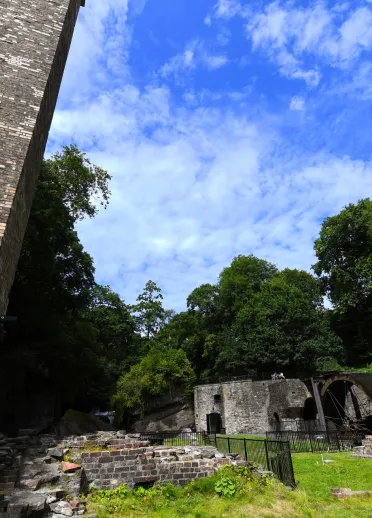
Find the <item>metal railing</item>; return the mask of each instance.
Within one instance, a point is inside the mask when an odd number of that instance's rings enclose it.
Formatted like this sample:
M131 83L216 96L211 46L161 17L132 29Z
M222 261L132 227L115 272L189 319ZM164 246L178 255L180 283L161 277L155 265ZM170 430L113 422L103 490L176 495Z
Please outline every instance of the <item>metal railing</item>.
M352 450L355 446L360 445L364 435L360 435L350 432L343 432L324 430L313 431L274 431L266 432L266 438L269 440L281 440L289 442L291 451L295 453L303 453L307 452L312 453L338 451L347 451Z
M251 439L213 434L208 435L204 432L168 432L150 433L141 433L141 440L147 440L152 445L179 446L194 445L211 445L216 447L219 452L227 454L238 454L244 458L247 462L252 462L258 464L263 470L272 471L278 478L284 484L291 487L296 487L290 445L288 441L266 439Z
M171 431L169 432L144 432L140 434L142 441L149 441L150 445L181 446L192 445L190 446L207 445L214 445L214 436L210 436L203 432L193 432Z

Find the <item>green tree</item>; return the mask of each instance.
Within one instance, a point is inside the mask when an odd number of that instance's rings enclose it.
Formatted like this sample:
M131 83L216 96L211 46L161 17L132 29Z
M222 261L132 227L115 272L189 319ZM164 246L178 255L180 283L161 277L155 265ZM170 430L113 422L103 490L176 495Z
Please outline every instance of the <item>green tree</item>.
M262 285L261 289L239 313L234 324L236 335L236 348L231 353L231 361L226 350L224 356L227 362L226 369L231 364L236 367L240 358L240 370L244 366L257 367L260 371L265 370L288 369L292 371L315 371L325 358L342 356L342 345L339 338L331 331L328 312L318 305L318 297L314 294L313 290L303 289L294 283L292 278L301 279L301 287L306 279L305 286L312 286L314 281L310 275L305 272L291 272L287 270L283 273L279 273L269 281Z
M246 256L240 255L234 258L230 266L224 269L220 275L219 282L219 291L221 299L221 303L224 308L228 323L231 323L234 318L246 303L250 301L253 295L259 291L262 285L273 277L277 272L277 268L272 264L267 261L258 258L252 255Z
M100 376L91 386L91 398L103 407L109 406L111 398L115 390L117 380L123 371L127 371L139 360L140 340L137 334L134 319L130 311L130 306L127 306L117 293L113 292L109 286L95 285L92 291L91 302L83 314L84 320L90 324L94 331L94 340L99 358Z
M137 298L137 304L132 307L138 327L142 335L148 340L154 337L164 324L169 315L166 314L162 304L163 296L160 289L156 284L156 283L151 280L147 282L143 291Z
M323 223L319 237L315 243L315 250L318 261L313 267L314 271L318 277L324 292L328 296L334 307L332 321L335 329L344 342L348 357L347 361L353 365L361 365L372 360L372 200L364 199L355 204L350 204L337 215L327 218Z
M356 205L350 204L338 215L327 218L323 223L319 237L315 242L315 250L318 260L313 267L314 271L321 281L325 293L330 299L336 308L342 311L346 309L370 302L372 294L372 201L368 199L362 199Z
M117 415L116 416L119 423L122 420L126 413L139 411L142 414L149 403L159 396L168 394L171 399L176 390L181 390L185 396L189 395L192 389L195 378L193 371L184 351L180 350L170 349L160 350L154 347L139 363L132 367L130 371L121 376L117 384L117 390L113 400Z
M8 357L3 359L8 368L2 380L9 406L18 399L24 399L33 391L42 391L58 394L62 404L79 400L82 404L87 404L89 384L99 375L99 360L95 330L89 322L84 321L83 312L89 305L94 284L94 268L92 258L84 251L74 227L76 221L86 216L93 217L97 210L96 201L101 197L105 206L109 195L108 185L109 175L101 169L92 165L73 145L43 162L14 284L10 294L8 313L18 316L19 324L7 333Z

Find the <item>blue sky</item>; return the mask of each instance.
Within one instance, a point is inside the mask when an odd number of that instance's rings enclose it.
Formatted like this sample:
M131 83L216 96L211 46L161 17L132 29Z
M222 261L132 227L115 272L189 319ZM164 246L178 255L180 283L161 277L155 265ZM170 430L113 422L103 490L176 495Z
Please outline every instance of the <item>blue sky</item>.
M112 174L110 207L93 220L81 222L78 229L82 242L95 261L97 281L111 286L132 304L148 279L154 280L163 289L166 308L183 309L187 295L201 283L212 282L235 255L252 253L282 266L309 270L314 261L313 244L325 216L337 213L344 205L372 195L372 0L333 1L143 0L87 0L78 22L49 139L49 153L73 141L96 162Z

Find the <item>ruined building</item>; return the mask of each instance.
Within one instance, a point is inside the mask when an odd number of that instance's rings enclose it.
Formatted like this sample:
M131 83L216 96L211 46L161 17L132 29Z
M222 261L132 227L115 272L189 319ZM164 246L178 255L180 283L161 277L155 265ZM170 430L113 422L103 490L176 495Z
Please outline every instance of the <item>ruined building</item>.
M80 6L84 4L84 0L0 0L0 315L6 313L9 293L13 282L35 190L40 167L75 26Z

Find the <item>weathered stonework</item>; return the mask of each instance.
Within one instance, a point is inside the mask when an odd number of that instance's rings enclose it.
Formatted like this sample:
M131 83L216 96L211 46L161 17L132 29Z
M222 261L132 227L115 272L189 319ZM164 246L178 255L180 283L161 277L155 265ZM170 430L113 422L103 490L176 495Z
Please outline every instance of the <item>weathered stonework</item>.
M218 414L221 419L221 424L227 434L262 434L275 425L275 413L279 419L299 419L303 417L303 410L306 399L312 396L305 385L300 379L290 379L274 381L239 381L197 386L194 390L195 414L195 424L198 431L208 431L207 415Z
M41 162L43 156L78 13L83 0L0 0L0 315L6 312L9 294L13 281L28 220Z

